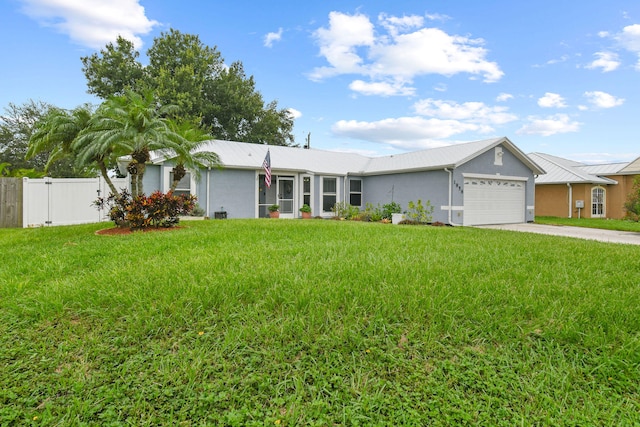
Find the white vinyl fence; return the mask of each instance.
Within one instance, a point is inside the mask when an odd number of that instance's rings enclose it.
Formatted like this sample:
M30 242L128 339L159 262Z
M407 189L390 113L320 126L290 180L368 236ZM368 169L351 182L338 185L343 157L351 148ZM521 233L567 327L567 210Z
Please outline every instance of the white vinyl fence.
M110 190L103 178L51 178L35 179L23 178L23 203L22 207L23 227L31 227L68 225L108 221L105 211L99 211L92 204L99 196L106 197L110 194ZM128 178L112 179L116 189L129 188Z

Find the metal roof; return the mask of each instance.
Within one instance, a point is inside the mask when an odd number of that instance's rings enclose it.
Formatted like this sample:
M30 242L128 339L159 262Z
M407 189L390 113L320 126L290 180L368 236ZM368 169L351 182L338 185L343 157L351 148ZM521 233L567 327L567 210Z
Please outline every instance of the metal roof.
M629 163L623 168L619 171L622 174L640 174L640 157L637 158Z
M577 183L610 184L617 184L617 181L599 176L596 174L589 173L587 166L582 163L542 153L530 153L528 156L543 167L547 173L543 175L536 177L535 184L554 184Z
M521 151L506 137L453 145L414 152L378 157L368 157L359 154L320 150L216 140L211 140L197 151L213 151L220 157L223 167L246 169L261 169L267 150L270 150L271 168L275 171L305 172L319 174L345 175L349 174L356 175L383 174L421 170L440 169L447 167L455 168L496 146L501 144L530 168L534 174L543 174L544 170ZM152 153L151 162L155 164L164 162L167 158L163 153Z
M628 165L628 161L623 163L612 163L608 164L588 165L581 166L578 168L590 174L599 175L614 175L619 174L624 167Z

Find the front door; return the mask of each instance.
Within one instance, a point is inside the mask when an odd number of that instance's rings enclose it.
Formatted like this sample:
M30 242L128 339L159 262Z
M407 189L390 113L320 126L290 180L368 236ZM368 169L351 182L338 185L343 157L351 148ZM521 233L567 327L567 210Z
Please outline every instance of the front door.
M277 188L278 192L277 196L278 200L277 204L280 206L280 218L294 218L294 178L286 176L277 176Z

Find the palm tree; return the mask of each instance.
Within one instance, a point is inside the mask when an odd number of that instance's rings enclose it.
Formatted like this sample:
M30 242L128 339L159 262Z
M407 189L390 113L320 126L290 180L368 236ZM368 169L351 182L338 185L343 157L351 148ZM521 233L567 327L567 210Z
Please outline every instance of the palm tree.
M220 166L220 161L219 157L216 153L208 151L198 151L211 139L211 135L203 130L194 123L186 122L178 123L171 121L170 125L173 131L180 137L179 148L174 154L175 165L172 171L173 177L170 190L174 191L179 183L186 174L187 169L192 170L197 180L200 179L200 168L205 167Z
M26 156L27 160L42 152L49 152L48 162L45 166L45 172L55 162L68 157L75 158L75 168L80 169L97 166L113 194L118 194L116 189L108 174L107 165L112 158L112 153L108 151L90 156L78 158L74 149L74 145L78 138L84 135L94 117L93 109L88 103L69 111L54 107L42 120L37 123L35 131L30 139Z
M166 115L175 111L176 106L159 106L151 92L140 94L128 90L123 96L113 97L106 101L100 106L91 120L88 127L73 144L73 148L77 153L79 161L99 155L115 154L119 156L129 156L130 160L126 168L131 176L131 188L133 197L143 194L143 180L146 164L150 159L150 152L156 150L162 152L179 152L182 138L170 128Z

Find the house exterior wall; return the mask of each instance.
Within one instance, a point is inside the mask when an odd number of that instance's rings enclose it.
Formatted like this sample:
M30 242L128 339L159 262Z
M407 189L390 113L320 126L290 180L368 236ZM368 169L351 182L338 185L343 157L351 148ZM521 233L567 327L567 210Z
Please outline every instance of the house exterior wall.
M569 187L565 184L552 184L540 185L540 184L536 186L535 202L536 210L536 215L541 216L568 217L569 213L568 203L569 195ZM585 207L587 203L585 200Z
M597 187L605 188L605 218L614 219L622 219L625 215L624 204L629 190L624 189L629 187L629 177L623 176L609 177L618 181L618 185L582 184L571 184L571 218L592 218L592 190ZM565 184L540 184L536 186L536 215L543 216L569 217L569 187ZM580 209L576 208L576 200L584 200L584 208Z
M257 202L256 197L258 175L252 170L214 169L210 170L209 185L209 196L208 201L209 211L212 216L215 211L223 211L227 212L227 218L252 218L256 217ZM199 188L205 190L199 193L205 196L199 196L199 203L203 208L207 202L206 197L206 171L198 184Z
M146 165L145 172L143 178L143 190L145 194L149 195L155 191L163 191L162 186L163 181L162 176L162 167L158 165ZM131 175L127 175L127 179L130 180Z
M618 181L618 185L611 185L607 187L606 200L606 206L607 218L616 219L623 219L626 214L626 210L624 209L624 205L633 188L634 179L637 175L616 175L606 177Z
M453 177L453 195L452 206L464 206L464 197L463 193L464 181L463 174L481 174L519 177L526 178L525 185L525 216L525 221L530 222L535 221L535 196L536 192L534 176L532 171L514 155L500 144L498 146L474 158L455 169ZM464 212L453 210L452 219L454 223L461 223L464 218ZM497 162L497 152L501 152L501 161Z
M428 171L363 177L363 204L369 203L382 205L392 202L400 203L403 212L407 209L409 201L417 202L420 198L424 204L428 200L434 208L432 220L448 223L448 211L441 208L448 205L448 174L443 170Z

